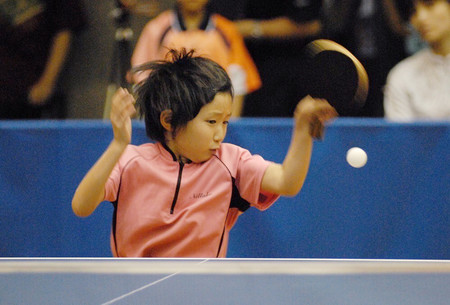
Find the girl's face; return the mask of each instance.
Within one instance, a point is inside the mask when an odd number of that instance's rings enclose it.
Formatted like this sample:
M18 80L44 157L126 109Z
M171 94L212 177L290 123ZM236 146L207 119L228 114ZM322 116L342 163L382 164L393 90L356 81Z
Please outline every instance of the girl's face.
M446 0L437 0L428 2L418 1L415 6L415 10L411 18L411 23L417 30L425 41L431 44L439 43L449 38L450 32L450 3Z
M193 119L183 128L177 132L174 138L167 141L167 145L178 158L180 160L184 162L191 160L192 162L199 163L209 160L219 147L226 135L229 120L231 116L232 108L232 96L228 93L224 93L218 92L212 102L203 106L197 116Z

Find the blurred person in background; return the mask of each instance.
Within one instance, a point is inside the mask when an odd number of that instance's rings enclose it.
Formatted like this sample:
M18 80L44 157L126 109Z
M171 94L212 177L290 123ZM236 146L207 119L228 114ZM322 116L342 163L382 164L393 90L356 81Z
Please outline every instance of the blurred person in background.
M389 119L401 121L422 120L450 120L450 0L409 0L409 21L428 45L428 47L421 50L397 64L389 73L384 93L385 116Z
M58 85L58 80L70 50L74 34L85 26L86 20L82 3L77 0L5 0L0 2L0 119L28 119L51 118L64 118L66 106L64 100L64 95Z
M209 0L177 0L174 9L165 11L147 23L141 33L134 50L131 60L132 68L150 61L165 59L166 55L170 49L193 49L199 54L213 60L222 66L228 73L233 83L235 98L233 105L233 116L238 118L241 114L245 95L261 87L261 80L257 69L245 45L243 38L233 23L219 14L212 13L209 7ZM145 79L146 74L135 74L131 78L135 84Z

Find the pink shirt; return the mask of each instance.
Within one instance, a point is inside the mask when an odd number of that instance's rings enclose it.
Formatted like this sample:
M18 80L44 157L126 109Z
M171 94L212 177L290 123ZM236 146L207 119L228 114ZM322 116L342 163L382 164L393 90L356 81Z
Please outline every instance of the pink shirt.
M235 145L223 143L215 156L203 163L193 163L181 165L173 157L171 152L165 149L163 145L158 144L129 145L114 169L105 187L105 200L114 202L119 195L115 216L115 228L112 233L111 244L114 256L139 257L226 257L229 232L241 213L238 208L230 207L234 180L241 197L253 206L261 210L267 209L280 196L261 192L260 187L262 178L267 167L271 163L256 155L252 155L246 150Z

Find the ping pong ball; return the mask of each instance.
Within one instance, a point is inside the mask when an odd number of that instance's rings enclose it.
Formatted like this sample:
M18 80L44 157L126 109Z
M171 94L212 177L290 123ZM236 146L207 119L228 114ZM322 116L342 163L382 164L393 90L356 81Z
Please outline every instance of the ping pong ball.
M367 156L366 152L362 149L358 147L352 147L347 151L346 158L347 162L353 167L356 168L360 168L364 166L366 164L367 160Z

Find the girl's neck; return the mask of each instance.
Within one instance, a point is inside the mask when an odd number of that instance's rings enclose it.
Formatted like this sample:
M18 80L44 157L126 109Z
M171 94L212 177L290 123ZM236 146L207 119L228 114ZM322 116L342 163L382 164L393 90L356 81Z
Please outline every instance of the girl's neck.
M173 158L175 162L176 161L180 163L187 164L192 162L191 160L185 157L178 153L178 152L175 145L170 141L165 143L161 143L165 148L168 152L169 151Z
M194 12L189 12L184 11L180 12L182 13L184 24L186 28L186 30L194 30L199 29L205 17L205 13L204 11Z

